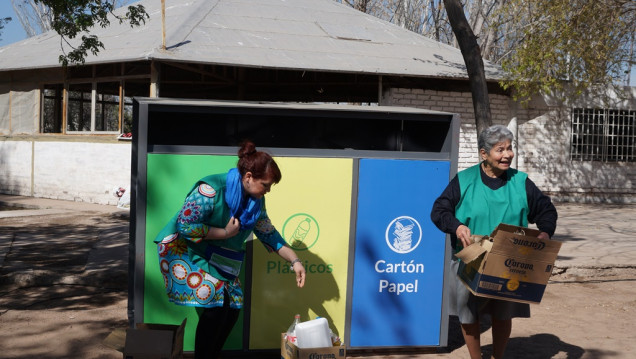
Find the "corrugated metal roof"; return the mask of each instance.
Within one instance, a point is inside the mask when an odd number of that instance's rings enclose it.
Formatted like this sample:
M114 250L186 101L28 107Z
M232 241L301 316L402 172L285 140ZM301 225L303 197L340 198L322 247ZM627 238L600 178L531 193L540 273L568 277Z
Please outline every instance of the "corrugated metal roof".
M138 3L143 4L150 17L143 26L132 28L113 19L108 28L96 28L90 33L97 35L106 47L95 56L89 54L85 64L93 64L140 60L165 60L182 62L270 68L446 78L467 78L463 57L458 49L434 41L331 0L166 0L166 50L161 49L161 2L157 0L143 0ZM59 35L52 31L0 48L0 70L10 70L59 67L58 57L61 52ZM502 74L498 67L485 61L487 79L499 79Z

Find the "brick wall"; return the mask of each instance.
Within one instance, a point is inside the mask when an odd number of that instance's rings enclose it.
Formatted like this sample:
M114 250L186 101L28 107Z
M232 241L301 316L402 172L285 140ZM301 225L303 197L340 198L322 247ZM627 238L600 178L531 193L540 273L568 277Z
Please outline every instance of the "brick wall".
M389 89L384 93L382 105L413 107L460 114L461 119L460 134L460 145L458 163L458 169L462 170L479 162L476 130L471 92L458 92L400 88ZM511 118L508 96L496 95L490 95L491 113L493 117L493 123L508 125Z
M493 117L493 124L503 124L512 129L516 128L516 168L527 173L540 189L553 197L554 201L621 203L636 203L636 162L611 163L570 160L570 108L547 104L544 98L533 99L525 108L504 95L490 95L491 113ZM400 88L393 88L384 92L382 105L404 106L458 113L461 119L458 171L478 163L477 135L470 92L458 92ZM623 103L619 108L634 108L635 95L631 102ZM596 106L589 103L581 106Z

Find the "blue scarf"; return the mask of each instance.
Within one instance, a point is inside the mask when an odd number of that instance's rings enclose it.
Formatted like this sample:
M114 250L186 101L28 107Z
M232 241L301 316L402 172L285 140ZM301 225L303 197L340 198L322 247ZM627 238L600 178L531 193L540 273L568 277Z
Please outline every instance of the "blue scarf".
M240 174L237 168L232 168L228 173L226 183L225 201L229 207L232 216L240 220L240 230L250 230L254 227L260 216L263 202L263 199L255 199L248 195L244 201L243 196L243 188ZM237 213L241 214L237 217Z

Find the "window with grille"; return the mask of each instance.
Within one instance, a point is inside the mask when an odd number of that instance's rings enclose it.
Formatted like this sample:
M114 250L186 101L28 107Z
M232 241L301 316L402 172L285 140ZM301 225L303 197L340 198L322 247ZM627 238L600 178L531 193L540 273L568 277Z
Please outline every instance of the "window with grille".
M572 160L614 162L636 162L636 110L574 108L572 112L570 156Z

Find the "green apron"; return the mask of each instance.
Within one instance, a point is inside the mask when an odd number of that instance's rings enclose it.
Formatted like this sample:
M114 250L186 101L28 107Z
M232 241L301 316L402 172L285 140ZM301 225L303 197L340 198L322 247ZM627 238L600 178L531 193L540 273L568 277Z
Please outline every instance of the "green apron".
M512 168L506 171L508 180L505 185L500 188L493 190L484 184L481 178L480 163L458 173L458 177L460 188L460 200L455 209L455 217L470 229L472 235L488 235L501 223L519 226L527 227L528 223L527 218L529 209L527 200L526 185L527 174ZM461 243L457 243L456 252L462 249Z

